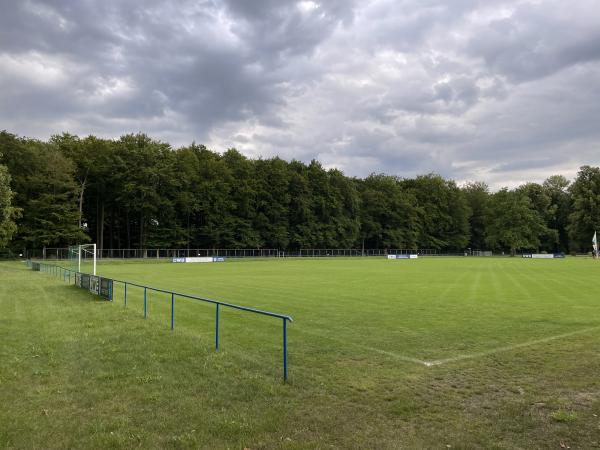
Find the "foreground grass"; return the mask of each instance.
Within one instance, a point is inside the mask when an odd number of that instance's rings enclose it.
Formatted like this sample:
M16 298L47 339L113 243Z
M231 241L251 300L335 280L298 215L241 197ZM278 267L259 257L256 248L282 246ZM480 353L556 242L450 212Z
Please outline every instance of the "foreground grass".
M175 333L168 330L168 298L151 295L149 320L141 319L141 292L130 291L126 310L118 291L114 303L103 302L43 274L33 273L16 264L0 264L0 444L7 448L442 448L557 448L591 448L600 446L600 384L599 380L600 308L588 281L598 273L593 261L533 261L456 259L391 262L383 260L256 261L206 265L175 265L113 264L100 266L101 273L292 314L296 321L290 329L291 384L280 384L280 324L266 318L250 318L234 311L223 315L221 353L213 352L213 309L187 302L177 302ZM411 362L408 358L441 362L433 367ZM528 342L533 344L509 349L513 345Z

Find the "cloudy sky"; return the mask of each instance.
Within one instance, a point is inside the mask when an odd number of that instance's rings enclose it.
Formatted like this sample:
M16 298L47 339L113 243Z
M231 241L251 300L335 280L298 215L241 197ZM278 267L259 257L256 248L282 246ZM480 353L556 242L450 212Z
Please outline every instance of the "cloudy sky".
M178 146L196 141L220 152L232 146L252 157L276 155L308 161L315 158L350 175L363 176L375 171L407 176L433 171L458 180L483 180L495 187L531 180L537 182L556 172L572 177L581 164L600 164L600 5L597 0L478 1L472 0L337 0L325 1L245 0L180 1L138 0L0 0L0 129L42 139L63 131L112 137L139 130Z

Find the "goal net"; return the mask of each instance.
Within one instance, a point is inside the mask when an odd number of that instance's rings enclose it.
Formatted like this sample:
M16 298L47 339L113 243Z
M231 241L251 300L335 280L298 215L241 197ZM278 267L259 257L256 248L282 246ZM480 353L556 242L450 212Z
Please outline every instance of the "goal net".
M96 244L82 244L82 245L69 246L69 264L71 269L79 272L96 275Z

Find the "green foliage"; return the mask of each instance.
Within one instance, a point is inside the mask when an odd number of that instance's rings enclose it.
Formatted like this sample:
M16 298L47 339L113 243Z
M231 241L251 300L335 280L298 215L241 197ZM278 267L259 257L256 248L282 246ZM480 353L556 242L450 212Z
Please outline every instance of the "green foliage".
M0 165L0 248L4 248L12 238L17 229L15 221L20 215L20 210L12 206L13 193L10 187L10 175L6 166Z
M489 187L484 182L474 182L466 184L463 188L463 194L471 212L469 219L470 234L469 247L474 250L479 250L487 248L486 241L486 235L489 218L489 197L490 199Z
M256 212L253 225L260 233L260 242L276 248L288 248L290 242L289 227L290 219L288 214L291 198L288 187L290 176L288 163L278 158L266 160L256 160L255 165L257 174L261 174L256 180Z
M505 188L492 195L489 205L489 215L490 219L488 224L486 242L494 248L508 248L512 255L518 250L537 250L540 245L540 236L547 233L547 228L539 214L534 207L529 197L522 190L510 191Z
M446 180L435 174L420 176L412 180L405 180L404 184L415 196L420 209L419 221L421 225L419 239L420 248L461 250L466 246L469 240L469 219L471 212L463 193L452 180Z
M78 227L77 194L77 185L74 180L75 165L72 160L66 157L55 144L20 138L5 132L0 132L0 151L3 163L7 166L11 176L11 187L15 193L14 202L16 206L22 209L22 217L17 221L18 229L13 239L13 246L33 248L39 248L43 246L66 246L72 242L84 242L90 238Z
M548 225L554 222L557 215L558 205L554 204L552 198L548 189L541 185L536 183L527 183L517 188L517 191L523 194L529 198L532 207L537 213L545 225L545 229L539 236L539 240L538 249L549 252L558 251L559 237L558 229L549 228Z
M46 142L0 132L0 162L9 168L12 218L4 223L3 239L13 249L52 247L93 240L101 248L277 248L295 250L302 248L341 248L436 249L440 251L461 252L466 248L514 251L518 249L589 251L591 234L600 226L600 169L584 166L572 185L562 176L549 177L543 184L527 183L513 190L491 194L486 183L474 182L459 188L454 181L432 174L406 179L376 173L363 179L349 178L337 169L326 169L316 159L307 164L296 160L287 162L279 158L250 160L234 148L220 154L196 144L175 149L144 134L129 134L115 140L90 136L83 138L66 133L53 136Z
M371 175L363 181L357 180L361 194L361 236L365 248L380 248L417 249L419 244L418 238L421 231L420 215L415 195L404 187L401 181L396 177L381 174L379 175Z
M575 181L570 188L572 206L569 221L568 229L572 247L577 250L588 250L591 246L592 235L596 230L600 231L600 168L587 166L582 166Z
M558 246L561 251L567 252L569 249L568 224L568 218L570 211L570 203L571 199L568 190L570 182L564 176L558 175L553 175L546 180L543 184L544 189L550 198L550 214L546 216L548 227L552 230L556 230L558 241Z

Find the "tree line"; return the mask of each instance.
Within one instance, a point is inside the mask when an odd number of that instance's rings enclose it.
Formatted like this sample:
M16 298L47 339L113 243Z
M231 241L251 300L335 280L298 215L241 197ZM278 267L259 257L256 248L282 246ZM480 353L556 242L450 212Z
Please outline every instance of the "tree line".
M284 249L317 248L371 248L432 249L452 252L473 249L511 252L526 251L590 251L592 233L600 224L600 167L583 166L573 182L560 175L551 176L542 183L526 183L513 189L503 188L493 193L483 181L461 185L435 174L406 178L383 174L372 174L365 178L348 177L336 169L325 169L316 159L307 164L296 160L286 161L279 158L249 159L233 148L221 154L195 143L178 149L142 134L129 134L116 139L103 139L93 136L82 138L69 134L56 135L45 141L21 137L2 130L0 134L0 246L18 251L46 247L64 247L75 243L96 242L99 248L274 248Z

